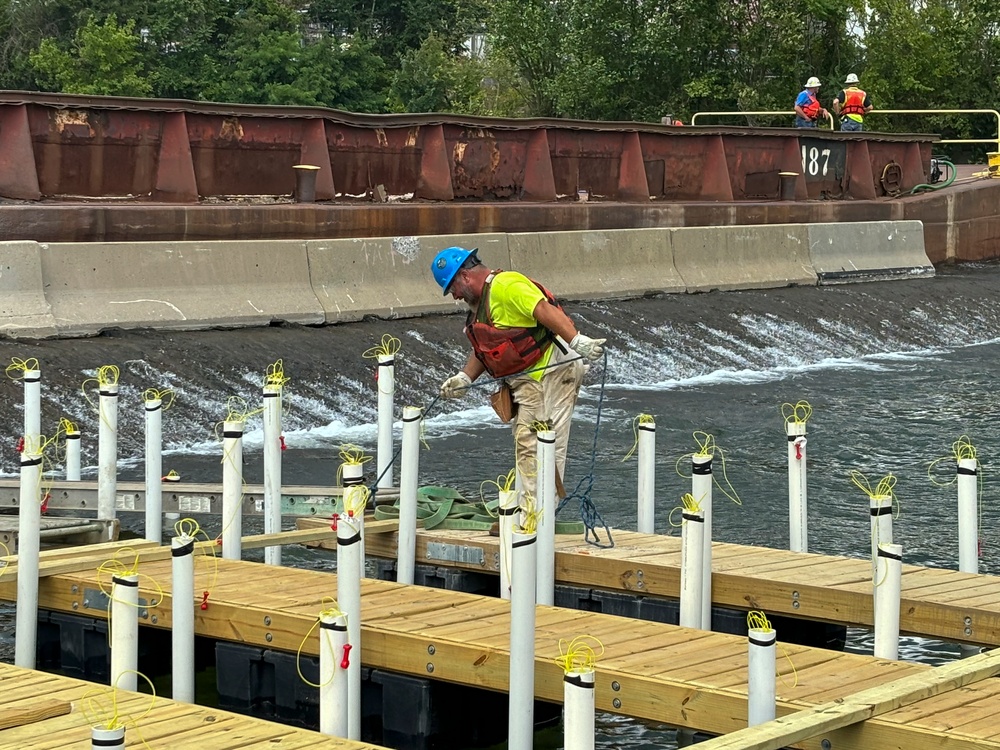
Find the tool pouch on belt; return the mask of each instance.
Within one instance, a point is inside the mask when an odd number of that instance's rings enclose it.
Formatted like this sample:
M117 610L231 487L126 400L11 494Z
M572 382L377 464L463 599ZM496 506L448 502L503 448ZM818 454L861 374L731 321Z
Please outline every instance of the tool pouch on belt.
M514 418L517 412L517 407L513 399L512 390L505 380L501 384L498 390L490 396L490 402L492 407L503 423L510 423Z

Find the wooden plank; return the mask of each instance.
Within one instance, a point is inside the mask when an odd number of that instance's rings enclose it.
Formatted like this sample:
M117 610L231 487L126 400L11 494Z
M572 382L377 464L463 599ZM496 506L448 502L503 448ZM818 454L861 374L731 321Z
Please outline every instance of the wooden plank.
M66 701L50 699L40 699L35 701L29 706L0 707L0 730L21 726L34 723L70 713L72 705ZM4 700L8 702L9 698L5 695Z
M702 743L700 750L778 750L794 743L881 715L898 708L997 675L1000 671L1000 649L912 675L803 711Z

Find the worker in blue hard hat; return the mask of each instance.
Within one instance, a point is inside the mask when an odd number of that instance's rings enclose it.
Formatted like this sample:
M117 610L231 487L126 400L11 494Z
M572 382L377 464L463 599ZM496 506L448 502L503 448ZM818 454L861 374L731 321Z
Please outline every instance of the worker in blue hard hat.
M491 270L480 261L477 249L452 247L439 251L432 263L432 274L445 294L466 302L470 308L464 329L473 349L461 371L445 380L441 387L441 396L448 399L463 396L474 381L485 372L504 381L510 389L514 407L511 419L515 442L517 466L524 492L535 495L536 439L531 429L536 423L545 423L556 435L557 486L561 487L572 415L587 364L603 357L605 338L595 339L581 334L552 293L535 281L515 271Z

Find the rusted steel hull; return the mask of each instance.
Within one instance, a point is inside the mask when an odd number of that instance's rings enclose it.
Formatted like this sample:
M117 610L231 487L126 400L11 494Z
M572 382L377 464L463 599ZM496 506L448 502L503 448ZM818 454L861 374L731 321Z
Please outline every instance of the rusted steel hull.
M934 136L762 128L675 127L644 123L608 123L556 120L512 120L436 115L367 116L315 108L254 107L153 100L0 92L0 196L11 199L96 198L188 203L234 195L289 196L295 186L294 164L317 165L316 200L343 201L376 195L380 185L387 194L404 200L573 201L581 190L591 199L622 202L749 201L778 199L780 172L796 172L795 199L874 200L926 181Z

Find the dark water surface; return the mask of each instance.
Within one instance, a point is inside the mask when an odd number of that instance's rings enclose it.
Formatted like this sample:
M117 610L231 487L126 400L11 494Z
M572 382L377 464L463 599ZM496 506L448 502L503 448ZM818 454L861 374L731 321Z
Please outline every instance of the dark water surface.
M868 500L847 478L857 468L874 483L889 472L897 475L901 513L893 532L909 563L957 568L954 487L938 488L928 479L927 463L950 453L952 442L966 434L978 448L984 468L981 572L997 573L996 457L1000 452L995 369L1000 353L999 269L993 265L943 270L937 278L833 287L683 295L569 306L584 333L609 337L609 353L602 398L600 367L590 372L573 429L566 485L571 489L589 467L598 402L604 409L594 462L594 502L612 527L635 529L635 461L621 461L634 442L632 419L643 412L657 420L657 530L671 532L666 515L691 484L674 470L678 458L695 450L693 431L710 432L725 451L726 473L742 504L715 495L715 538L722 541L788 547L786 445L780 408L783 403L808 400L815 411L809 424L809 518L811 551L864 557L869 551ZM63 415L81 423L85 437L84 464L94 476L97 420L80 387L100 364L121 367L121 476L140 480L143 435L141 393L150 387L175 389L178 401L164 416L165 469L176 469L186 480L221 481L220 447L212 429L225 415L225 399L236 394L259 406L263 369L280 357L288 376L283 477L288 484L332 483L340 444L350 440L375 452L375 400L372 362L360 355L388 332L403 344L397 371L397 405L429 403L439 383L465 360L460 317L441 316L312 328L295 327L168 334L149 332L119 333L91 339L31 343L0 341L0 359L38 357L43 371L43 433ZM429 450L421 451L422 482L453 485L474 496L482 482L507 472L514 463L510 434L497 423L481 391L465 401L444 403L425 423ZM599 747L672 748L670 730L606 715L599 722ZM0 443L0 472L15 472L14 444L22 421L19 386L8 382L0 399L0 417L9 428ZM908 637L902 647L902 657L936 664L957 654L954 646ZM248 423L246 477L261 480L259 422ZM289 564L332 568L333 559L318 551L288 550ZM871 640L864 631L851 631L850 648L870 654ZM10 658L10 619L0 651ZM558 290L558 279L543 280Z

